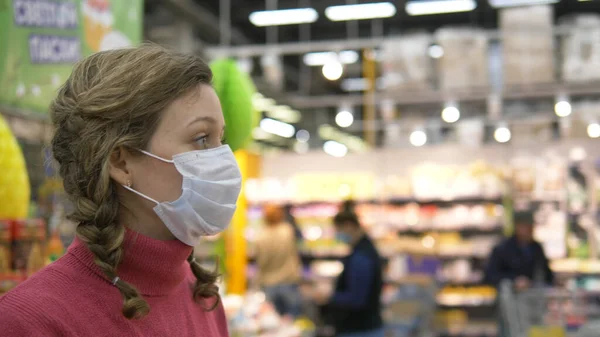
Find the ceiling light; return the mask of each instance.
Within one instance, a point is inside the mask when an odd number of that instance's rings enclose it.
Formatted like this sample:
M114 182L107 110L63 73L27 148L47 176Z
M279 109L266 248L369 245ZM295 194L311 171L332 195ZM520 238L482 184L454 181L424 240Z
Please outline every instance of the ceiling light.
M324 143L323 148L326 153L332 156L337 157L344 157L347 153L348 152L348 148L343 144L335 141L329 140Z
M571 105L568 101L564 100L561 100L555 104L555 112L558 117L566 117L570 115L572 111L572 109Z
M421 130L416 130L411 133L409 140L412 145L418 147L425 145L427 141L427 136L425 132Z
M334 52L318 52L308 53L303 56L303 60L306 65L311 66L322 66L330 62L334 61L338 61L343 64L351 64L356 63L359 59L359 55L356 51L350 50L346 50L338 53Z
M292 138L295 134L295 129L293 125L272 119L268 118L263 118L260 123L260 128L269 133L277 135L281 137L288 138Z
M407 2L405 8L407 13L412 16L426 15L450 13L473 11L477 6L475 0L428 0L426 1L411 1Z
M343 65L338 61L330 61L323 66L322 71L323 74L325 78L331 81L335 81L339 79L340 79L343 74Z
M450 123L454 123L460 119L460 112L457 107L451 106L447 106L449 107L444 108L442 112L442 118L445 122Z
M444 53L444 48L438 45L431 45L428 50L429 56L435 59L439 59L439 58L443 57Z
M312 8L299 8L295 9L276 10L268 11L260 11L251 13L249 17L251 23L259 27L272 26L287 25L311 23L315 22L318 18L318 14L316 10Z
M358 20L382 18L387 18L395 15L397 11L395 6L390 2L382 2L380 3L357 4L351 5L344 5L327 7L325 10L325 14L330 21L341 21Z
M307 142L310 140L310 134L307 130L301 129L296 134L296 139L300 142L306 143Z
M534 5L558 3L561 0L487 0L492 7L497 8L513 7Z
M345 128L351 126L353 123L354 119L353 115L350 111L346 110L343 110L338 112L335 118L336 124L341 127Z
M505 143L509 141L511 138L511 132L508 128L503 126L504 127L499 127L495 130L494 134L494 138L497 142L501 143Z
M588 125L587 129L587 133L590 138L600 138L600 124L596 123L592 123Z

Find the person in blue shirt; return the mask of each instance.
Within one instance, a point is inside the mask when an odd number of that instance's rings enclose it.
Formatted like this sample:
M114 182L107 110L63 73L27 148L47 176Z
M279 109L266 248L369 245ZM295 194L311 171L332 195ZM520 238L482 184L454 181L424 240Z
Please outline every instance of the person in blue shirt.
M335 290L328 302L329 307L334 314L334 326L338 337L383 337L384 333L380 300L383 285L382 266L381 258L374 244L362 228L356 215L346 208L336 215L333 220L335 226L337 239L351 246L353 251L343 260L344 268L336 283Z

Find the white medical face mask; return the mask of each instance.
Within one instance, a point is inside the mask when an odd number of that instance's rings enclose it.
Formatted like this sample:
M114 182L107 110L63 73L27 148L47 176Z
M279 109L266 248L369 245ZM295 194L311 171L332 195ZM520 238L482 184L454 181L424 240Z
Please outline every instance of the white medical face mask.
M165 159L145 151L139 150L144 154L167 163L172 163L183 177L182 195L174 202L159 202L127 186L125 188L156 204L154 210L174 236L182 242L190 246L197 246L202 236L214 235L221 232L227 228L236 209L236 203L241 189L242 177L233 153L228 144L212 149L187 152L173 156L173 160Z

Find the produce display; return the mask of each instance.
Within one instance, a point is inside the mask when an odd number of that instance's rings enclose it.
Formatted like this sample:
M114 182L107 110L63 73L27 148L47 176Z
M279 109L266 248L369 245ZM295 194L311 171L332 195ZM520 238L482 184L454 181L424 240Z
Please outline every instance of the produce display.
M226 143L231 147L233 151L243 148L250 139L251 131L258 122L258 112L254 110L252 103L252 97L256 90L248 74L239 69L238 64L233 60L225 59L212 62L210 66L213 73L213 86L220 100L226 125L225 134Z
M0 219L20 219L24 218L28 215L30 199L30 189L27 171L23 155L17 142L4 118L0 114L0 154L1 152L0 161L0 191Z

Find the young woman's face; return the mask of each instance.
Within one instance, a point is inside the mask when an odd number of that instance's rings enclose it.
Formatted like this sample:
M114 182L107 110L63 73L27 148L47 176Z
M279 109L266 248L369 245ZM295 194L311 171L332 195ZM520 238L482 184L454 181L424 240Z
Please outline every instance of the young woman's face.
M202 85L195 90L173 102L163 113L161 121L146 150L151 153L162 158L171 160L176 154L197 150L203 150L221 146L224 132L224 118L219 100L213 88L207 85ZM166 163L146 155L136 156L132 166L133 186L136 190L160 202L174 201L179 198L182 192L182 177L173 164Z
M177 99L162 113L160 122L146 149L140 149L167 160L171 160L175 155L190 151L214 148L221 145L224 132L224 119L219 100L214 90L208 85L200 85L198 88ZM177 200L181 196L183 178L176 168L174 164L162 161L134 150L121 148L113 153L110 160L110 176L119 185L131 184L131 188L158 202L169 202ZM119 213L119 222L133 230L154 238L167 240L174 237L158 217L153 210L156 204L122 187L118 187L119 200L122 206Z

